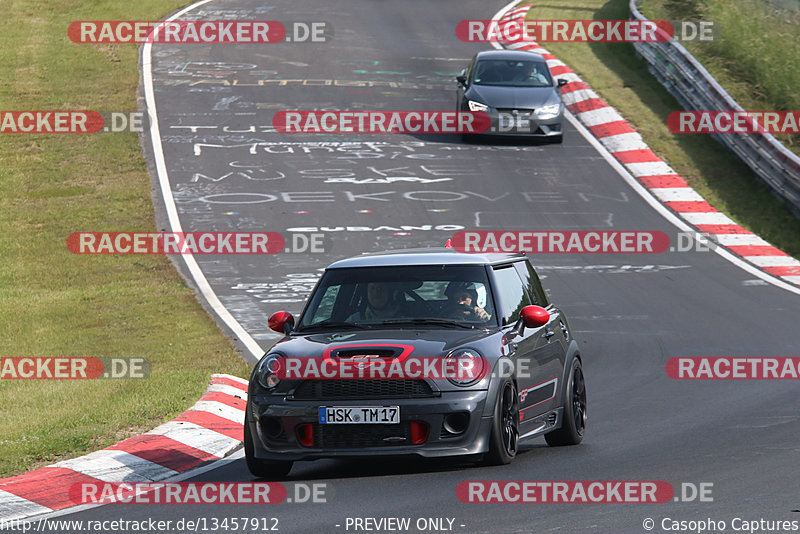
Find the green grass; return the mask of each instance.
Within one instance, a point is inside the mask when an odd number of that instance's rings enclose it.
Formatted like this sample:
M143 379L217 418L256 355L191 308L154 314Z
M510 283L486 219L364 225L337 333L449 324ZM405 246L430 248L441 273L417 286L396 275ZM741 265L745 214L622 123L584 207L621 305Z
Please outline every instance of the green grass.
M76 231L155 231L150 183L136 133L83 135L0 135L0 357L49 356L100 356L145 357L153 364L150 378L138 380L0 380L0 476L7 476L98 449L158 425L193 404L205 388L210 374L221 371L245 377L249 370L164 256L78 256L67 251L65 237ZM137 45L80 45L69 42L65 29L74 20L157 20L181 6L185 0L139 0L135 2L60 0L0 0L4 15L0 27L0 110L137 110Z
M800 109L800 12L774 9L772 0L645 0L641 6L642 14L652 19L709 20L718 25L719 33L713 41L682 43L709 71L744 109L757 111L762 110L795 111ZM800 134L775 136L795 153L800 154Z
M666 119L670 112L682 109L675 99L662 87L648 71L645 63L636 56L632 45L623 43L541 43L545 47L568 65L611 105L630 121L652 149L682 176L717 209L725 213L737 222L793 256L800 257L800 222L788 209L785 202L772 194L770 189L736 156L710 137L700 135L672 134L666 126ZM536 1L528 14L529 19L628 19L628 0L551 0L538 6ZM646 5L653 0L644 0Z

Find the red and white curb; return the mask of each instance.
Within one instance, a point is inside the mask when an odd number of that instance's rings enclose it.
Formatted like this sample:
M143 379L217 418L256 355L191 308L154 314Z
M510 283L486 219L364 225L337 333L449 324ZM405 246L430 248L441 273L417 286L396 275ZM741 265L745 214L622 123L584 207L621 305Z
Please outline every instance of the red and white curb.
M553 75L569 82L561 90L563 100L570 112L631 175L664 206L699 232L708 234L723 248L767 276L763 278L795 291L800 284L800 262L736 223L713 207L667 164L652 152L634 128L569 68L552 54L533 41L520 39L514 42L491 43L496 46L539 53L544 57ZM517 2L512 2L494 16L500 25L513 22L517 24L524 20L532 4L511 9Z
M0 521L8 522L76 506L69 495L70 487L78 483L123 482L148 482L165 480L210 461L221 459L239 447L243 438L244 415L247 399L247 380L224 374L213 374L205 394L189 409L172 420L144 434L124 440L108 448L77 458L60 462L20 475L0 480Z

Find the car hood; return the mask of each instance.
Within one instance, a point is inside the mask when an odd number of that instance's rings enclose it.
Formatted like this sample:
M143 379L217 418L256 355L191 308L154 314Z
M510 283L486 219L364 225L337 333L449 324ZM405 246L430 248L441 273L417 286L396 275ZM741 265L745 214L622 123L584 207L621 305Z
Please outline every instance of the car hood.
M426 329L402 328L404 329L386 329L354 330L296 335L282 339L269 352L279 352L286 356L305 357L321 357L326 350L355 348L367 350L371 347L379 348L389 346L413 346L413 355L419 357L432 357L444 355L461 346L469 346L480 349L477 345L496 345L496 349L490 352L501 354L500 332L496 329L494 333L486 330ZM496 341L492 342L488 339L497 336ZM488 359L490 354L484 354Z
M511 87L478 85L472 84L465 95L468 99L480 102L494 108L504 108L535 109L550 104L554 104L560 101L560 94L555 87Z

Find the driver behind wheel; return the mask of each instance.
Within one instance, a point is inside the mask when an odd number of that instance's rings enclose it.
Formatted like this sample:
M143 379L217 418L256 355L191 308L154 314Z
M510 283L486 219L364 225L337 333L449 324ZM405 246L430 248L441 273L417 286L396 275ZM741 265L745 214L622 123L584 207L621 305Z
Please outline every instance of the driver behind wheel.
M445 310L448 316L461 319L470 320L487 320L491 317L488 312L476 304L478 299L477 292L471 284L461 283L451 283L445 292L448 300Z
M367 284L366 293L366 306L362 309L349 317L347 321L360 320L369 320L393 318L399 315L401 306L401 302L391 284L382 282L371 282Z

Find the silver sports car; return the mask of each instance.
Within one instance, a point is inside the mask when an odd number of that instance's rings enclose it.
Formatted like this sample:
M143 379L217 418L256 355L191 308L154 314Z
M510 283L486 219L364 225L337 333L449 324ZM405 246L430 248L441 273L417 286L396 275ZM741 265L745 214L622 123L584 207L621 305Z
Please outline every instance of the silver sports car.
M560 90L567 82L563 79L555 82L543 56L532 52L512 50L491 50L478 53L458 77L458 111L485 111L492 120L491 128L484 134L503 135L522 135L542 137L559 144L563 138L562 127L564 111Z

